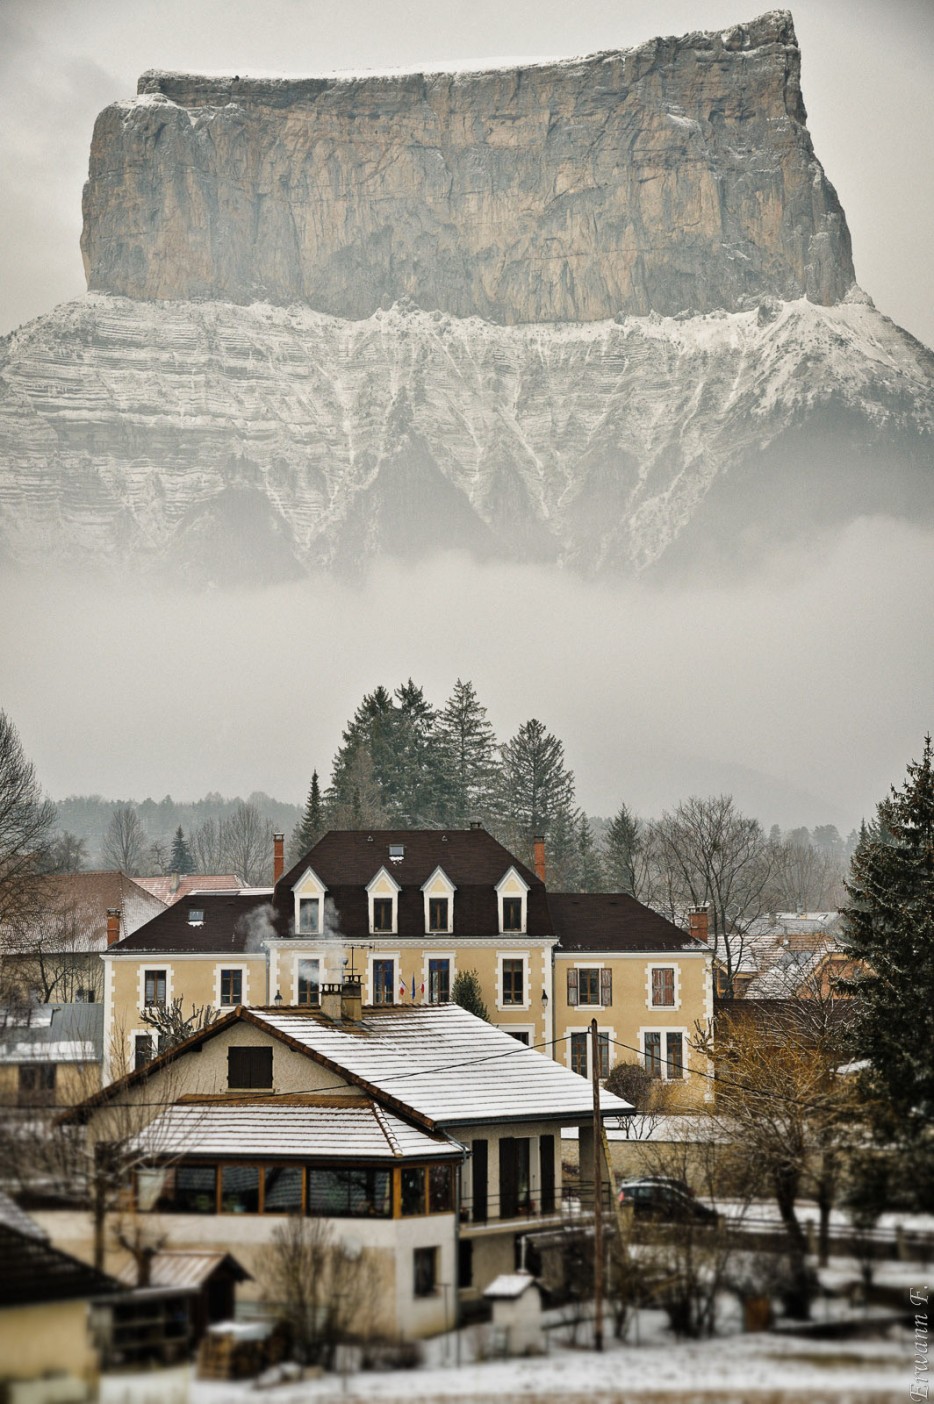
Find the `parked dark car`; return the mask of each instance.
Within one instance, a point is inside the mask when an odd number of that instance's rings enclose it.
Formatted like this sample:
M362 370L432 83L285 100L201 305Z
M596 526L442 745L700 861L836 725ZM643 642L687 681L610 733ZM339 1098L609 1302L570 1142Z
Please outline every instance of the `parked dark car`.
M717 1211L697 1199L685 1182L676 1179L661 1177L645 1177L638 1179L624 1181L619 1185L618 1201L625 1208L631 1207L636 1216L671 1222L692 1222L713 1226L719 1222L719 1215Z

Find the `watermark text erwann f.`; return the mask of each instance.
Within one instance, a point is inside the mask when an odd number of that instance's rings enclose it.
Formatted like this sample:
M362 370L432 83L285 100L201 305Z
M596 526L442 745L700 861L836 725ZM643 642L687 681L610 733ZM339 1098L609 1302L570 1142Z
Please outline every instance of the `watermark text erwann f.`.
M927 1284L909 1291L909 1299L913 1308L925 1308L915 1313L914 1320L914 1346L913 1377L909 1390L909 1398L913 1401L925 1401L929 1399L930 1387L929 1336L927 1306L929 1299L929 1292Z

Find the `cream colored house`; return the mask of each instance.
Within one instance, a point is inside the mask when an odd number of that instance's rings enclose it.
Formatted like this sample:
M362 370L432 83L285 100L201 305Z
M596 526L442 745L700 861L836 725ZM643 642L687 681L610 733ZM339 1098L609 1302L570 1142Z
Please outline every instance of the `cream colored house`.
M421 1337L454 1325L459 1301L479 1296L492 1279L514 1267L518 1239L533 1226L558 1226L562 1220L561 1126L577 1125L584 1141L593 1122L592 1088L583 1078L514 1041L502 1031L450 1003L362 1006L359 982L323 986L317 1006L248 1009L239 1007L201 1033L109 1086L78 1110L96 1143L126 1135L127 1108L140 1114L130 1139L134 1168L124 1213L135 1212L140 1229L173 1250L221 1248L231 1251L256 1280L243 1286L244 1296L260 1293L275 1231L288 1213L330 1222L342 1242L367 1259L369 1291L360 1294L358 1330ZM602 1115L627 1115L627 1104L603 1092Z
M145 1007L181 998L185 1007L207 1005L226 1010L240 1004L318 1005L321 985L352 975L361 979L364 1002L374 1006L448 1003L459 972L476 970L492 1023L528 1044L542 1046L551 1041L552 950L555 945L544 882L478 826L464 831L330 832L271 889L241 890L235 893L193 892L104 953L105 1075L111 1078L143 1062L157 1050L141 1014Z
M711 1071L708 1058L696 1050L697 1032L713 1025L712 953L704 938L706 915L697 913L691 923L698 935L686 933L627 894L550 894L549 905L559 942L555 950L555 1029L562 1035L554 1054L581 1075L591 1076L592 1044L587 1032L595 1018L598 1026L599 1078L605 1078L617 1062L639 1062L667 1087L669 1111L687 1110L711 1099Z

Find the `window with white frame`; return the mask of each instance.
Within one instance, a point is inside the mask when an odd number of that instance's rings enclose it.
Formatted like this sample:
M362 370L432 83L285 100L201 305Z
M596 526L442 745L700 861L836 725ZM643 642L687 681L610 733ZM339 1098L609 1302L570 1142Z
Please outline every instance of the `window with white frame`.
M655 966L650 969L651 992L651 1007L674 1007L676 1002L675 977L675 970L673 966Z
M429 958L428 965L428 1001L432 1004L446 1003L450 1001L451 982L450 977L451 962L449 958L439 958Z
M449 918L450 899L446 896L434 896L428 898L428 908L429 912L428 923L429 931L445 933L450 931Z
M453 903L456 887L439 865L422 886L424 910L425 931L431 933L450 933L453 929Z
M144 971L143 988L143 1003L145 1007L165 1007L167 1000L167 972L163 969L148 969Z
M372 977L372 996L374 1005L392 1005L395 1001L395 959L379 958L373 958L371 967Z
M298 897L298 935L315 935L320 934L320 914L321 906L320 897Z
M683 1080L685 1076L684 1053L684 1030L652 1030L643 1032L644 1066L651 1077L668 1080Z
M590 1056L592 1040L588 1032L573 1032L570 1037L570 1063L572 1071L589 1078L591 1075ZM610 1032L598 1031L597 1038L598 1078L603 1081L610 1075Z
M241 968L221 968L220 973L220 1006L233 1006L243 1004L243 973Z
M526 1002L526 962L524 957L501 957L501 1002L504 1007L515 1006L524 1006Z
M381 868L367 886L368 902L369 930L371 934L393 934L397 932L399 885L385 868Z
M567 1001L569 1006L609 1007L612 1003L612 972L610 968L581 966L567 968Z
M520 934L526 932L527 922L527 905L528 887L515 868L510 868L496 886L498 908L499 930L501 934Z
M296 974L296 1000L299 1005L316 1006L320 1004L320 963L318 959L302 958L297 961Z

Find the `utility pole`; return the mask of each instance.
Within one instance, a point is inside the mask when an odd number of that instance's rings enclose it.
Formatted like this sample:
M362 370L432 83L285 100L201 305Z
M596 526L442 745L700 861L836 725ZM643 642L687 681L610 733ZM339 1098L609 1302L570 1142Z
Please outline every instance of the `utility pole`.
M603 1349L603 1228L601 1159L602 1149L599 1072L599 1042L597 1019L593 1018L590 1025L593 1104L593 1170L594 1192L594 1347L600 1353Z

